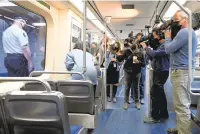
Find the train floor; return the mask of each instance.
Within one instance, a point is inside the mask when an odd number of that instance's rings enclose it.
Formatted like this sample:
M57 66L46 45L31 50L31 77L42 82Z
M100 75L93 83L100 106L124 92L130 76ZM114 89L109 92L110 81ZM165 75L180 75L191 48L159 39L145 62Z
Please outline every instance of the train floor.
M141 105L141 109L137 110L134 105L134 103L130 104L128 110L124 110L123 107L123 87L119 87L118 89L117 96L117 100L116 104L111 102L107 103L107 109L99 115L97 128L93 131L93 134L166 134L167 127L168 128L174 128L175 126L175 113L172 111L169 112L169 119L166 121L162 123L150 124L144 124L143 121L145 114L146 116L147 108L147 98L145 101L145 105ZM193 130L192 134L200 134L200 130L194 123L193 125Z

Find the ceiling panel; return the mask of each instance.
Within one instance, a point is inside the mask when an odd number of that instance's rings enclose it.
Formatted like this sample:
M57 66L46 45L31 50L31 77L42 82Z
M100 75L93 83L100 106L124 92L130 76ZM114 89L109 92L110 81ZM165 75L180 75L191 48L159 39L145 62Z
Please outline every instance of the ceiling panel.
M112 16L112 18L110 24L108 24L112 30L120 39L124 39L128 37L128 34L132 31L136 34L142 30L144 31L144 29L145 25L150 24L150 21L155 11L158 1L127 1L121 0L119 1L96 1L95 3L99 11L103 17L104 18L107 16ZM134 4L135 8L133 9L122 9L121 5L123 4ZM162 9L164 4L165 4L165 1L162 1L159 3L158 12ZM133 26L126 26L126 24L133 24ZM120 30L123 30L121 34L120 31Z

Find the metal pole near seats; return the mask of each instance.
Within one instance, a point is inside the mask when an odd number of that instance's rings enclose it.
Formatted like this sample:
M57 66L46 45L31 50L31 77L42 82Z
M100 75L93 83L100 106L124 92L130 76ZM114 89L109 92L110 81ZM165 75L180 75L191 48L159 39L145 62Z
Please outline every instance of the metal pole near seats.
M190 94L195 95L200 95L199 93L193 93L191 88L192 78L192 13L189 11L188 11L181 5L175 0L173 0L173 1L176 5L180 7L180 9L184 11L188 16L189 21L188 32L188 43L189 41L188 46L188 67L189 65L188 70L188 88L190 92Z
M83 70L82 71L83 75L86 71L86 22L87 24L86 20L87 21L86 15L87 17L86 11L87 13L86 8L87 8L86 5L86 0L83 0L83 69L82 67Z
M64 71L35 71L31 72L29 76L32 77L35 75L44 74L77 74L81 76L82 76L82 77L85 81L85 77L82 73L78 72L76 72L70 71L72 72Z
M145 115L145 117L149 118L150 116L151 118L151 109L152 109L151 105L151 101L150 90L152 85L153 75L153 71L150 65L148 65L146 71L145 85L145 89L147 96L146 94L148 103L147 105L147 109Z
M9 82L13 81L11 82L22 81L36 81L42 84L45 88L47 92L51 92L51 88L48 82L47 82L43 80L38 78L24 77L0 77L0 81L5 81Z

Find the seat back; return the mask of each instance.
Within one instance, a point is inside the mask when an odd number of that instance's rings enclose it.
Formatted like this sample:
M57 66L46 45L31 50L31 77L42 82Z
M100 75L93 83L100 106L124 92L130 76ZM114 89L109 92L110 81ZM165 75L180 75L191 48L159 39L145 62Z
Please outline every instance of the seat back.
M92 83L88 81L74 80L70 80L68 81L58 81L57 83L57 87L58 91L62 92L65 95L67 103L68 108L68 112L71 113L76 113L89 114L93 115L94 113L94 104L95 106L94 99L94 94L93 87Z
M8 134L8 127L5 114L4 103L4 98L7 93L12 91L14 90L9 89L5 90L1 89L0 92L0 134Z
M23 91L45 91L46 89L45 88L41 83L37 82L29 82L25 83L24 87L20 89ZM56 81L48 80L47 81L51 87L52 92L53 91L56 91Z
M59 92L50 92L50 93L39 91L35 92L31 91L14 91L6 95L5 100L5 106L6 114L9 126L10 133L19 134L45 134L43 133L50 134L70 134L69 118L68 117L67 106L65 102L65 99L63 94Z

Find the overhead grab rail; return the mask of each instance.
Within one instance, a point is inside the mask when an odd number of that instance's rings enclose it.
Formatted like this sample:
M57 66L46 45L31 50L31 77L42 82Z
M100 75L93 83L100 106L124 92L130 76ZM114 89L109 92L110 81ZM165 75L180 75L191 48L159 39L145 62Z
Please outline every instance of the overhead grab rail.
M195 95L200 95L199 93L193 93L191 89L192 77L192 15L190 11L188 11L181 5L175 0L172 1L182 10L188 15L189 22L188 31L188 43L189 41L188 46L188 65L189 63L188 67L189 65L188 72L188 86L190 93L190 94Z
M31 72L29 76L32 77L35 75L44 74L77 74L80 75L85 81L85 76L81 73L80 72L76 72L70 71L72 72L64 71L35 71Z
M51 88L48 82L46 82L46 81L39 78L24 77L0 77L0 81L6 82L4 81L8 82L12 82L21 81L21 82L26 81L36 81L42 84L45 88L47 92L51 92Z

